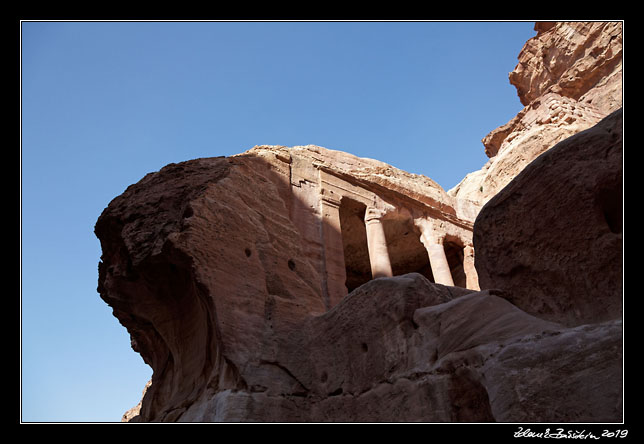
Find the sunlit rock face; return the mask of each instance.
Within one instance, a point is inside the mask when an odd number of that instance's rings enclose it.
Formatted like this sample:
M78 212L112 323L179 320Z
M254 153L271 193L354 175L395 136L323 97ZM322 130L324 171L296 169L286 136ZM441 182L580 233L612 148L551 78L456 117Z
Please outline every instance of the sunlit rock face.
M489 160L480 170L468 174L459 184L449 191L450 195L484 204L504 187L537 157L561 141L596 124L602 119L622 107L622 24L618 22L537 22L535 26L536 36L527 41L518 57L518 64L509 75L510 83L516 87L519 98L524 107L512 120L489 133L482 141Z

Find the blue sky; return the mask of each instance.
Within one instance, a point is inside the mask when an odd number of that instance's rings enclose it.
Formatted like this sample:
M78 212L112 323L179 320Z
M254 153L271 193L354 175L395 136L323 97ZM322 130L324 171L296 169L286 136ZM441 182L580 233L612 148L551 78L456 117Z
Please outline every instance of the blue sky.
M480 139L515 116L522 106L507 78L525 41L534 36L533 22L22 22L21 29L22 144L21 149L21 394L21 419L25 422L94 422L119 421L123 413L138 402L152 371L130 347L129 336L97 293L97 266L102 251L92 229L102 210L129 185L169 163L204 157L233 155L262 144L291 146L313 144L380 160L404 170L428 176L448 190L470 172L480 169L487 160Z

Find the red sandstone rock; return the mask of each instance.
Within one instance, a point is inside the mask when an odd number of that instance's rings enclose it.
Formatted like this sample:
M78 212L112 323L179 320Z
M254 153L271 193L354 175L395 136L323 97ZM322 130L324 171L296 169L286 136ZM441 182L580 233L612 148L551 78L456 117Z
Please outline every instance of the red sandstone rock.
M415 223L423 220L423 231L438 243L438 235L446 236L446 271L452 270L459 285L466 286L475 268L463 248L471 244L472 210L427 178L411 175L379 162L317 147L259 147L232 158L199 159L169 166L147 176L112 201L96 223L96 232L104 249L99 269L99 292L131 335L133 347L154 370L152 381L141 405L139 419L173 421L183 415L183 408L203 397L231 390L266 391L265 395L307 392L293 376L298 370L288 362L301 354L291 346L304 319L327 312L345 296L350 283L345 274L361 278L357 270L363 268L364 256L350 251L366 241L364 215L368 204L381 213L391 261L395 275L419 270L427 273L430 261ZM351 197L353 204L345 206L343 197ZM361 207L363 215L350 223ZM447 246L460 241L460 249Z
M498 288L507 292L507 299L520 308L536 316L568 325L578 325L618 319L622 312L622 179L622 114L620 109L591 128L561 142L537 158L500 192L483 207L475 223L476 266L482 288Z
M618 22L537 22L534 29L539 33L525 44L519 55L519 62L510 75L510 81L516 88L521 102L525 107L512 120L491 132L482 140L486 153L490 159L480 170L468 174L459 184L449 191L450 195L483 204L501 190L527 165L538 156L564 139L591 127L612 112L621 107L622 101L622 25Z
M525 420L546 421L620 419L621 359L599 364L602 353L619 354L620 327L612 324L576 330L529 315L492 291L479 291L435 284L417 272L368 281L330 307L324 297L319 256L311 255L311 233L302 230L303 204L293 202L292 177L303 169L281 169L285 162L272 158L274 148L231 158L201 159L168 166L130 187L109 205L97 222L96 231L104 250L99 270L99 292L131 335L133 347L153 369L153 376L140 404L124 416L129 421L187 421L372 422L377 421L476 422ZM566 412L553 408L554 398L544 395L541 385L553 392L565 390L569 395ZM600 391L585 393L599 377L606 378ZM303 161L294 149L290 165ZM569 363L586 360L591 365L580 368ZM399 239L400 249L414 245ZM606 398L617 409L605 409ZM517 399L518 390L530 397ZM536 362L531 356L549 356ZM510 369L510 378L499 369ZM326 153L318 148L317 157Z
M618 22L551 22L546 24L536 23L535 28L538 34L527 42L519 55L519 63L509 76L511 82L516 88L522 104L527 105L547 93L552 92L582 102L590 101L586 94L593 89L603 90L600 96L604 97L601 107L595 100L592 104L608 114L621 106L622 27L622 23ZM613 82L617 82L618 89L612 88Z
M404 172L383 163L317 147L262 146L229 158L198 159L168 166L143 178L110 203L95 225L104 252L99 265L99 292L132 336L132 346L154 370L140 404L124 414L123 421L333 421L620 422L622 415L621 314L621 187L621 121L618 113L584 133L621 102L621 28L611 25L550 23L536 23L537 36L526 44L511 78L526 106L518 116L483 139L490 162L447 193L429 178ZM476 223L477 260L485 288L501 288L478 291L471 228L481 206L507 184L507 188L487 205ZM375 258L387 277L370 280ZM457 286L434 284L442 278ZM519 178L512 179L538 156Z

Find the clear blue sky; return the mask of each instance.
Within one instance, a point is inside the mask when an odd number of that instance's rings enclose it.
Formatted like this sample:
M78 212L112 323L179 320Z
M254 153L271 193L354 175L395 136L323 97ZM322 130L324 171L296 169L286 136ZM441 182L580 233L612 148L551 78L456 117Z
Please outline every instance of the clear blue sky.
M481 138L516 115L522 106L507 78L525 41L536 35L530 22L22 22L21 265L22 421L85 422L119 421L123 413L138 402L152 371L130 347L129 336L97 293L97 265L102 251L92 229L102 210L129 185L169 163L204 157L238 154L262 143L288 146L313 144L380 160L404 170L428 176L448 190L470 172L480 169L487 160Z

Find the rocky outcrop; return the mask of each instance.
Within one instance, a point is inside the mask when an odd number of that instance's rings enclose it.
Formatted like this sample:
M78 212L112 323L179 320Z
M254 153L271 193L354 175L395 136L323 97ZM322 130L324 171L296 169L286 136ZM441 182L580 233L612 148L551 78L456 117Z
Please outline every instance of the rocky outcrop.
M536 22L535 29L537 35L526 43L518 57L519 63L509 75L510 83L515 86L522 104L527 105L548 93L554 93L587 104L591 104L601 112L607 114L621 107L622 85L621 79L622 65L622 24L618 22Z
M132 346L154 370L141 403L123 416L125 421L334 422L420 421L435 422L543 421L547 422L620 420L621 415L621 327L620 320L575 328L529 314L509 302L506 291L476 290L438 284L415 272L369 280L331 306L324 296L321 259L314 255L300 223L302 202L294 203L292 189L293 170L281 170L285 163L270 156L289 153L289 149L259 148L232 158L199 159L169 166L144 178L112 202L97 221L96 230L104 251L99 268L99 292L132 336ZM293 149L289 165L300 163L299 149ZM317 158L325 156L325 149L314 148ZM555 396L566 392L565 404Z
M140 413L141 409L142 399L138 404L125 412L121 418L121 422L129 422L134 421L139 418ZM143 390L142 397L144 397L147 391L151 384L151 380L148 381Z
M594 125L622 105L622 25L618 22L536 22L535 29L538 34L526 43L519 55L519 62L509 76L511 84L515 86L524 109L508 123L492 131L482 140L487 154L490 159L480 170L469 174L456 186L448 192L451 195L483 204L503 188L527 165L541 154L561 141Z
M281 180L262 157L210 158L169 165L145 177L111 202L97 222L95 230L101 242L103 252L99 270L99 292L131 335L133 347L153 369L152 382L142 402L139 419L172 421L188 405L208 390L239 389L245 382L254 383L247 375L263 361L275 360L270 343L295 321L313 312L323 313L327 310L319 286L319 271L304 254L300 235L289 219L288 205L283 198Z
M99 292L132 337L132 346L155 371L136 418L148 421L182 419L189 405L227 391L300 396L311 386L311 371L298 370L309 346L301 345L304 320L326 313L346 296L349 278L366 265L368 271L371 249L366 256L351 253L348 249L362 243L366 252L365 222L367 205L384 218L369 221L382 227L388 244L381 245L395 275L420 270L433 280L428 256L413 221L422 221L426 242L441 234L451 236L446 244L461 238L471 240L472 212L427 178L410 175L385 164L318 147L257 147L243 154L227 158L198 159L164 167L158 172L149 174L112 201L96 223L95 232L101 242L103 254L99 266ZM462 248L442 256L447 267L449 260L465 261L453 267L455 280L465 285L468 268ZM284 419L292 418L276 409L273 413ZM353 218L357 220L349 227L341 225ZM356 208L362 211L362 217L354 217ZM352 198L345 207L343 196Z
M140 403L124 414L125 422L251 422L618 422L622 420L621 229L622 225L621 110L604 118L616 104L621 36L612 24L537 23L538 36L527 43L512 78L526 107L516 118L483 139L491 162L448 193L429 178L407 173L378 161L318 147L259 146L237 156L197 159L167 166L127 188L107 206L94 227L102 247L98 292L131 336L133 348L154 371ZM561 68L559 63L575 64L580 76Z
M185 409L178 420L204 422L220 421L357 422L457 422L522 421L606 421L620 417L621 392L618 385L605 384L589 395L587 389L596 385L600 377L602 381L620 379L620 367L614 360L621 347L621 329L614 323L572 330L532 317L490 292L467 292L430 283L418 273L374 280L356 290L325 315L305 319L296 334L286 341L280 357L263 363L263 382L244 389L205 393ZM562 403L558 399L560 393L567 393Z
M507 292L507 299L520 308L536 316L571 326L605 321L620 318L622 313L622 231L623 203L622 111L618 110L595 126L561 142L536 159L482 208L475 224L474 241L477 257L476 262L481 288L500 288Z

